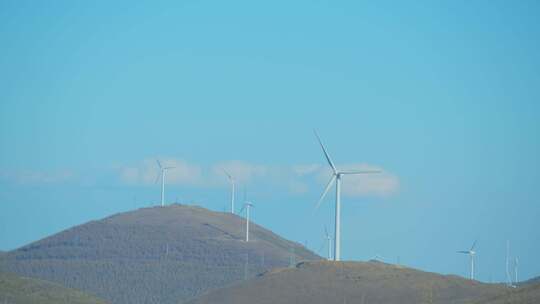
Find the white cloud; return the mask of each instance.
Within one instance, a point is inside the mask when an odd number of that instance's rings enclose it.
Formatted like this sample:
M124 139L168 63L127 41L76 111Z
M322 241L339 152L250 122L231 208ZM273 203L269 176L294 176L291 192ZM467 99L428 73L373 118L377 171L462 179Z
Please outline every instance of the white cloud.
M183 160L171 158L163 158L161 163L165 166L172 166L176 168L167 171L166 183L207 188L223 187L229 183L223 169L234 177L238 186L263 182L265 186L288 192L292 194L305 194L312 190L310 186L316 183L322 186L326 184L331 175L330 168L317 164L301 164L289 166L282 166L255 164L238 160L223 161L206 167L189 163ZM400 183L398 177L378 166L366 164L350 164L338 166L342 169L355 170L379 170L383 172L376 174L348 175L343 178L343 194L350 197L367 196L389 196L395 194L399 189ZM123 182L131 184L153 184L159 174L159 169L154 159L147 159L135 166L124 167L120 171L120 177Z
M292 166L292 169L295 174L299 176L303 176L311 174L319 171L320 169L321 171L321 165L319 164L309 164L307 165L296 165Z
M248 183L252 181L257 178L261 178L267 176L270 170L268 166L253 164L241 161L235 160L229 161L221 162L213 166L211 170L212 174L221 179L225 181L225 176L223 170L227 171L238 183Z
M352 164L338 165L337 167L342 170L378 170L382 173L351 175L347 175L342 178L342 194L350 197L369 196L375 196L384 197L393 195L399 190L400 184L398 177L378 166L360 163ZM321 185L325 185L330 178L332 173L330 168L321 168L317 174L317 179Z
M175 167L166 171L166 184L198 185L203 182L202 174L202 170L200 166L190 164L183 160L171 158L160 158L161 164L165 167ZM154 184L160 175L160 170L155 160L156 159L146 159L134 166L122 167L120 170L120 179L124 182L130 184L146 184L144 185Z

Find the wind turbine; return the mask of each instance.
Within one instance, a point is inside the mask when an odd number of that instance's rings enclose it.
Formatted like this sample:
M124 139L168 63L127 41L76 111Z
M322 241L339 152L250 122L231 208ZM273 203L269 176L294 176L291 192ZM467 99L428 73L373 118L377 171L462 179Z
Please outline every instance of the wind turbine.
M513 284L512 283L511 273L510 275L509 264L510 246L510 242L511 241L507 240L506 247L506 274L507 284L510 288Z
M246 236L245 241L248 242L249 242L249 228L250 212L250 208L254 206L251 202L245 202L241 210L239 211L242 212L245 208L246 212Z
M471 270L470 279L473 280L474 280L474 257L476 253L474 250L477 242L476 239L473 244L469 250L465 251L457 251L457 253L467 254L470 256L471 264Z
M327 259L330 260L331 260L331 256L332 242L332 238L329 234L325 225L325 239L327 242Z
M380 255L378 254L376 254L370 258L370 261L384 262L384 257L383 257Z
M329 234L325 225L324 230L325 234L323 240L324 240L321 246L318 251L319 252L325 248L326 246L327 248L327 260L331 260L332 258L331 254L332 248L332 238Z
M224 172L227 176L231 185L232 190L231 191L231 212L232 214L236 213L234 211L235 191L235 180L233 176L228 173L224 168L223 170Z
M514 261L514 273L515 277L514 279L515 285L518 285L518 269L519 261L517 257L516 257Z
M376 170L357 170L341 171L337 169L322 142L319 136L315 130L314 132L320 145L327 161L332 170L332 176L327 185L316 206L316 210L319 207L328 191L329 191L334 181L336 186L335 214L335 223L334 246L334 261L340 261L341 250L340 237L340 224L341 202L341 180L343 175L351 175L364 174L379 173L382 171Z
M159 179L160 176L161 178L161 205L163 208L164 204L164 196L165 178L165 174L166 170L172 169L176 167L168 166L170 167L163 167L160 162L160 161L156 159L156 161L160 169L160 173L157 177L155 183L156 181L156 184Z

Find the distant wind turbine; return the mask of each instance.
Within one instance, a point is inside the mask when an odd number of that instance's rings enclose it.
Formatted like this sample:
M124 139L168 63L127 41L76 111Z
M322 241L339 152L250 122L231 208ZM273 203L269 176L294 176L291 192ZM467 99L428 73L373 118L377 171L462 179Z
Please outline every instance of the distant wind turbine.
M468 254L470 257L471 264L471 268L470 279L473 280L474 280L474 257L476 253L474 250L477 242L476 239L473 244L469 250L465 251L457 251L457 253Z
M234 177L230 174L224 169L223 170L224 172L227 176L231 185L231 213L233 214L235 213L234 209L235 195L235 181Z
M376 254L372 257L371 257L370 261L373 261L384 262L384 257L380 256L382 255Z
M332 238L329 234L325 225L324 230L325 234L324 236L324 240L322 245L318 251L319 252L326 247L327 249L327 260L331 260L332 258L332 254L331 256L332 250Z
M156 181L156 184L159 179L160 176L161 178L161 205L163 208L164 204L165 178L165 173L167 170L175 168L175 167L170 166L168 167L164 167L162 166L160 161L156 159L156 161L158 165L160 170L160 174L157 177L155 183Z
M507 240L506 247L506 274L507 284L510 288L513 284L512 283L512 279L509 268L510 250L510 242L511 241Z
M327 259L330 260L331 260L332 256L331 252L332 250L332 238L329 234L325 225L325 238L327 242Z
M331 158L323 144L319 136L315 130L314 132L320 145L327 161L332 170L332 176L327 185L316 206L316 210L320 206L325 196L332 186L332 185L335 180L336 189L335 212L335 222L334 245L334 261L340 261L341 252L340 251L341 247L340 240L341 242L340 233L340 224L341 202L341 180L343 175L351 175L364 174L379 173L382 171L376 170L365 170L343 171L338 170L334 164Z
M518 285L518 269L519 261L517 257L516 257L514 261L514 273L515 277L514 279L515 285Z
M249 231L250 213L250 207L251 209L254 205L250 202L245 202L240 212L242 212L245 208L246 212L246 236L245 241L248 242L249 242Z

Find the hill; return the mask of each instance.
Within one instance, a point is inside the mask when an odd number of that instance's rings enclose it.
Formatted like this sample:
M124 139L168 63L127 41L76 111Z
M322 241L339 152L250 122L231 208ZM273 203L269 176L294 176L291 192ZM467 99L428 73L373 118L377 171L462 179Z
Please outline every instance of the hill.
M105 302L96 298L75 290L66 288L54 283L43 281L43 280L20 277L14 274L0 273L0 301L4 304L33 304L37 303L44 304L105 304Z
M532 285L540 283L540 275L539 277L535 277L528 280L524 281L518 283L519 286L523 286Z
M250 227L250 242L244 242L245 219L229 213L215 212L199 207L174 204L170 206L147 208L119 214L97 221L93 221L67 230L7 253L2 260L2 268L22 275L57 282L65 286L94 294L115 304L160 303L176 303L180 300L195 296L209 289L224 286L273 268L288 266L293 251L296 260L320 259L299 244L288 241L253 223Z
M507 288L501 285L484 284L477 281L472 281L455 276L445 276L378 262L340 262L319 261L300 263L294 268L271 271L249 281L212 291L188 302L192 304L207 304L211 303L230 304L282 304L289 303L304 304L383 303L388 304L449 303L469 303L473 300L488 297L492 297L503 294Z
M485 299L477 302L474 304L535 304L540 303L540 283L533 284L529 284L519 288L515 289L509 289L502 295Z

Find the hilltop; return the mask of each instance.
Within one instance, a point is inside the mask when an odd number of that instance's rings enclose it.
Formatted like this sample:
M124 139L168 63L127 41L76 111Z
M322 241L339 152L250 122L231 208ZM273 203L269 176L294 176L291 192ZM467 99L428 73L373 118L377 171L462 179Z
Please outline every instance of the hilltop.
M21 277L14 274L4 273L0 273L0 299L1 303L8 304L14 303L19 304L33 304L37 303L44 304L105 304L106 302L72 289L69 289L57 284L37 279Z
M540 283L532 283L516 289L509 289L502 295L485 299L477 302L474 304L535 304L540 303Z
M519 286L526 286L530 285L539 284L540 282L540 276L536 277L535 277L528 280L524 281L518 283Z
M215 212L199 207L174 204L170 206L145 208L119 214L71 228L54 235L7 253L2 260L2 267L8 271L31 277L57 282L65 286L94 294L115 304L174 303L197 295L210 289L224 286L270 269L288 266L292 254L296 260L311 260L320 258L299 244L286 240L254 223L250 227L250 243L244 241L245 219L229 213Z
M454 276L448 276L425 272L379 262L339 262L317 261L300 263L294 268L289 268L271 271L251 280L209 292L189 302L191 304L207 304L211 303L230 304L279 304L283 303L310 304L377 303L398 304L437 303L441 304L460 303L469 303L473 300L500 295L504 293L507 288L501 285L486 284Z

